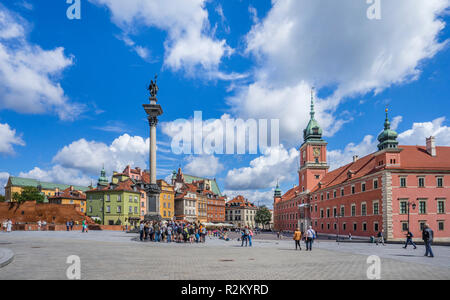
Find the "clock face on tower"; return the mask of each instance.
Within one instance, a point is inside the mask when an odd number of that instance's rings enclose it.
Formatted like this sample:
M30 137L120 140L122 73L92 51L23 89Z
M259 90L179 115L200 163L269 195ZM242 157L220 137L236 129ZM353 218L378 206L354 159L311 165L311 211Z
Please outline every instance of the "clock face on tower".
M314 148L313 153L314 157L316 158L320 157L321 149L319 148Z

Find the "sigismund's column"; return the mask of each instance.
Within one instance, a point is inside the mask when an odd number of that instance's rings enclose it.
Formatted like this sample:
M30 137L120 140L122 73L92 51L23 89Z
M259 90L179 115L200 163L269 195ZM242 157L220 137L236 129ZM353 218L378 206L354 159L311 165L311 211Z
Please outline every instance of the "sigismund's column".
M161 191L157 184L157 180L156 155L156 129L158 122L158 116L162 115L163 111L160 105L157 104L157 94L159 89L157 85L157 76L155 76L155 81L152 80L148 89L150 93L150 104L144 104L143 106L148 118L150 129L150 158L149 162L150 166L150 183L147 188L147 214L145 217L146 220L161 220L159 205L159 196Z

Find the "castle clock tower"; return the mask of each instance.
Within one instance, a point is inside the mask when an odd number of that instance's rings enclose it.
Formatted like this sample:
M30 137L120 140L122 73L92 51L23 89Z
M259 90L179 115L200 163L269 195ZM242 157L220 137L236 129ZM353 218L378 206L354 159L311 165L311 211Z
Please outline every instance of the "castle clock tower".
M304 132L304 142L300 149L299 186L303 192L310 191L320 182L327 172L329 168L327 161L327 143L322 138L322 134L323 132L319 124L315 119L314 96L314 88L311 93L311 118Z

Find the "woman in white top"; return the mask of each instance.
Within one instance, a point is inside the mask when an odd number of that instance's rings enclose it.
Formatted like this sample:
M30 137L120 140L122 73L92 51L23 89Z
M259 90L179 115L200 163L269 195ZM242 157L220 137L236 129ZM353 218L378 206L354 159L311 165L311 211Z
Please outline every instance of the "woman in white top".
M7 232L11 232L12 230L12 221L10 220L8 220L7 225Z

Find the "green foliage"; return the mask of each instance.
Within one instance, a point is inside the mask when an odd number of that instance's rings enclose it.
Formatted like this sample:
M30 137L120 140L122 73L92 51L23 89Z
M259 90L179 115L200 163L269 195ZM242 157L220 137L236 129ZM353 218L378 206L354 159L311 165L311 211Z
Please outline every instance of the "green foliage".
M43 203L45 199L44 195L40 193L38 189L34 187L24 187L21 193L22 194L17 193L17 192L13 194L12 198L14 202L23 203L29 201L35 201L38 203Z
M0 195L0 202L5 202L6 200L5 196L4 195Z
M264 226L270 224L271 220L271 213L269 209L267 207L263 206L264 207L260 207L255 216L255 222L258 224L262 224L264 228Z

